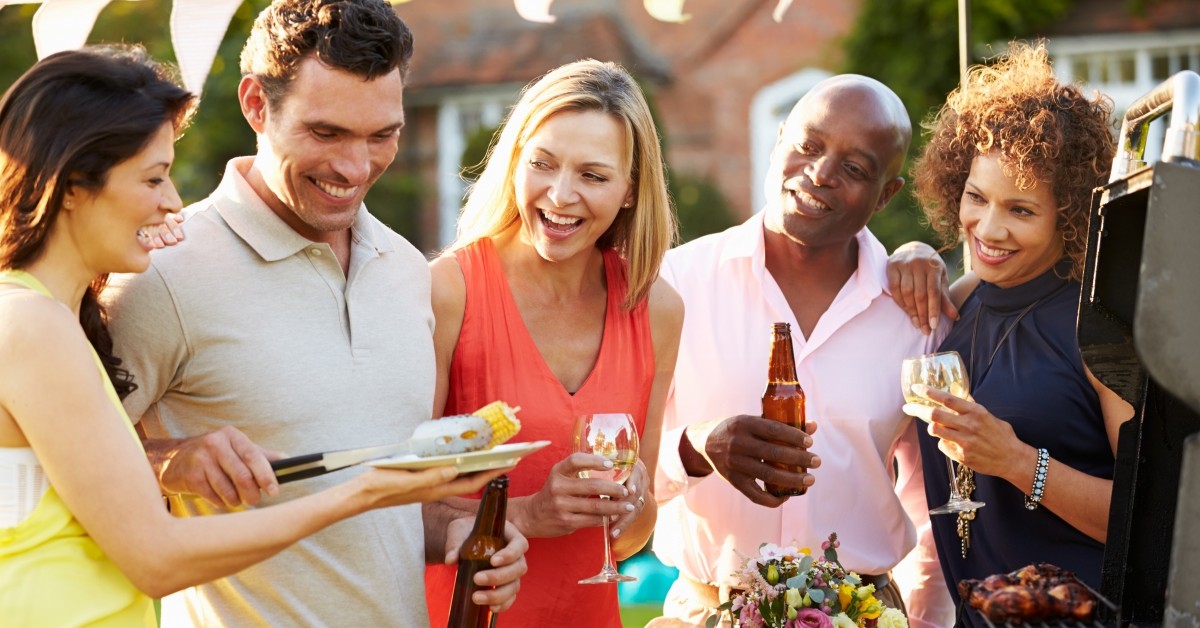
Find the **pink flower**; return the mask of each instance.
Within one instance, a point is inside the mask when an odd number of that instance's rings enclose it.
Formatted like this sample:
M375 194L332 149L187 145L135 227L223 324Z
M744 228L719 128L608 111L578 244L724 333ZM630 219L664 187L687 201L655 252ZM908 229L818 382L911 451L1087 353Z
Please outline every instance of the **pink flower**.
M756 604L747 604L741 608L739 615L739 625L745 628L764 628L765 624L764 620L759 611Z
M832 622L828 615L815 608L803 608L797 610L797 617L790 623L788 628L832 628Z

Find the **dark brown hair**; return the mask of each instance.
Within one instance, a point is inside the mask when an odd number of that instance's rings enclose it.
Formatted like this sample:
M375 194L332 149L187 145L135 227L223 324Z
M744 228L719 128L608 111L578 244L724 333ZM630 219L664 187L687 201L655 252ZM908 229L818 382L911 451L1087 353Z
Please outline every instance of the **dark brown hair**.
M170 123L178 130L183 130L195 108L196 97L179 86L165 67L152 60L141 47L105 46L58 53L45 58L20 77L0 99L0 269L22 268L39 258L61 209L64 195L72 188L100 192L112 168L138 154L165 123ZM112 354L112 341L105 324L104 313L96 297L108 279L106 274L96 277L83 297L79 322L99 355L118 393L124 396L135 388L130 374L119 366L121 361Z
M1004 174L1013 177L1019 189L1028 189L1039 183L1050 185L1057 204L1057 229L1064 241L1064 256L1072 260L1070 279L1081 280L1092 189L1106 182L1115 150L1110 100L1098 94L1089 100L1077 86L1058 83L1044 45L1013 42L1007 54L993 64L972 67L965 85L952 92L939 112L924 124L930 140L913 167L916 195L929 222L948 248L959 242L961 225L959 210L963 191L975 157L997 149Z
M398 69L404 78L413 52L413 38L409 29L386 0L276 0L258 16L241 55L240 66L242 75L256 75L271 106L276 108L286 95L301 62L313 54L323 65L351 73L366 80L372 80Z

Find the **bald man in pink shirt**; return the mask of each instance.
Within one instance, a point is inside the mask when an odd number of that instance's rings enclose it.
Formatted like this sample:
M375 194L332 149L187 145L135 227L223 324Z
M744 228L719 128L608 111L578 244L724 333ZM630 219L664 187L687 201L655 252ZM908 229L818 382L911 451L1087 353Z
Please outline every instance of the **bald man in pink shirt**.
M900 173L911 136L910 120L899 98L883 84L863 76L839 75L820 82L796 105L780 130L766 180L766 208L740 226L683 245L668 254L661 273L685 299L686 315L673 387L667 406L655 493L661 508L653 546L661 560L681 570L655 626L699 626L728 595L731 576L765 542L816 547L833 531L839 533L841 562L874 584L883 603L902 608L902 588L912 626L934 628L953 624L953 610L932 545L914 422L902 413L899 369L902 358L933 351L945 332L924 336L893 301L887 288L886 251L865 225L904 185ZM766 379L771 324L791 323L799 380L807 395L807 418L821 427L812 435L759 416ZM787 487L808 487L805 496L778 498L761 488L764 481ZM913 567L901 583L892 580L892 572L909 553ZM780 470L769 462L809 467L807 474Z

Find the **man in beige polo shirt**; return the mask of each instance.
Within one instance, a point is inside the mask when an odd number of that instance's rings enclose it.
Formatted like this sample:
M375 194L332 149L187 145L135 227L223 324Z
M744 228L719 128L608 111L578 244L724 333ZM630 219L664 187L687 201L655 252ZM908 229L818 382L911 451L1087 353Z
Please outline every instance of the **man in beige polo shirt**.
M412 49L412 36L385 0L278 0L259 17L243 52L239 101L258 139L258 155L230 161L221 184L211 196L185 210L188 240L156 255L148 273L115 278L106 294L116 349L140 387L123 401L131 417L140 417L148 455L176 512L191 517L296 497L339 483L349 471L279 487L268 463L273 457L398 442L431 414L435 381L429 270L421 253L366 212L362 199L394 157L403 123L403 80ZM446 521L414 505L370 512L326 529L254 567L163 600L163 625L282 625L427 626L423 579L425 561L439 561L467 535L469 520ZM500 566L482 573L495 590L477 593L476 600L507 609L517 591L526 541L513 529Z

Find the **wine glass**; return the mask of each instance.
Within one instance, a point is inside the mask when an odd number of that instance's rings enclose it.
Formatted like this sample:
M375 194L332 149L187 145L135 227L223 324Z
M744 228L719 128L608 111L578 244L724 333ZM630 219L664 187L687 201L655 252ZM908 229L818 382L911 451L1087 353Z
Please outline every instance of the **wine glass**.
M603 456L613 463L612 469L580 471L581 478L600 478L622 483L629 477L637 461L639 440L632 416L624 413L605 413L576 416L574 434L574 451ZM613 565L609 532L609 519L606 515L603 519L604 545L604 563L600 573L592 577L580 580L579 584L592 584L637 581L636 577L620 574ZM608 499L607 495L601 495L600 499Z
M908 402L934 407L938 404L913 392L912 387L917 384L924 384L930 388L942 390L960 398L967 398L969 393L969 384L961 356L955 351L951 351L910 357L903 360L901 370L901 381L904 398ZM958 489L956 462L947 455L946 459L950 480L950 500L944 505L930 510L930 514L949 514L970 511L983 507L986 503L963 498Z

